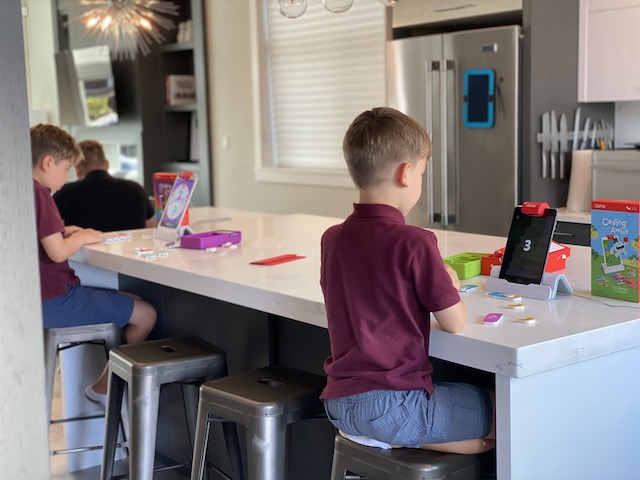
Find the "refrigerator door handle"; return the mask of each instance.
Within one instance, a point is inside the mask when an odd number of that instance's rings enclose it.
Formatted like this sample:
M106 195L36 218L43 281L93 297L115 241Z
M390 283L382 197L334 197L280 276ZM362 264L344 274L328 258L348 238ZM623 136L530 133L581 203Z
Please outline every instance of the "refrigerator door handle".
M433 95L433 83L432 78L435 69L436 73L440 68L438 61L427 61L425 64L425 107L426 117L425 121L427 132L432 139L433 137L433 107L432 103ZM428 204L427 210L428 224L432 224L438 221L434 212L434 198L433 179L434 175L433 162L433 158L428 161L426 172Z
M440 136L442 156L441 169L441 211L442 209L441 224L445 228L449 223L448 200L448 178L447 165L449 153L447 146L447 129L448 125L447 110L447 106L449 92L447 86L447 76L449 70L454 70L454 61L443 60L440 64L440 121L441 123Z

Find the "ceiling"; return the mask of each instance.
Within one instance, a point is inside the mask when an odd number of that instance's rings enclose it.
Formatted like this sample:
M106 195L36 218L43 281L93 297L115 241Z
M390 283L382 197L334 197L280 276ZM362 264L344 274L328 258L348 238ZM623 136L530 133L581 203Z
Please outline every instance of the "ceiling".
M443 22L466 17L473 17L511 11L522 10L523 0L399 0L393 11L393 29L413 25L418 25L436 22Z

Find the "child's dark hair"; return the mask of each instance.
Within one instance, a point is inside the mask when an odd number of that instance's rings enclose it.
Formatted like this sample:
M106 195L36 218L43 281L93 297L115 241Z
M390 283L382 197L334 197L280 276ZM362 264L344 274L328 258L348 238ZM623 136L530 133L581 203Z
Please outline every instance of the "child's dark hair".
M45 156L50 155L54 158L56 163L58 163L63 160L68 160L74 165L80 161L82 157L82 152L74 138L68 133L57 126L45 124L38 124L30 129L32 158L32 166L36 166L41 159Z
M387 107L379 107L362 113L350 124L343 141L343 152L351 177L358 188L364 190L381 182L386 177L383 175L402 162L414 163L423 158L429 159L431 155L431 141L426 131L417 121L397 110Z

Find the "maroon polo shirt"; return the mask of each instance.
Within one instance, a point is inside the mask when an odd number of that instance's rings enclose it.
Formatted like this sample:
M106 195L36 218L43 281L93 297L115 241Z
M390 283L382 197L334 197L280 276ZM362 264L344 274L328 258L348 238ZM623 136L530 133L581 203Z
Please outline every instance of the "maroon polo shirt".
M329 378L321 398L337 398L373 390L407 390L424 389L431 395L432 389L431 374L433 369L428 357L429 348L430 314L453 306L461 300L446 271L433 233L421 228L407 225L401 212L394 207L380 204L354 204L354 212L342 224L331 227L323 234L321 246L321 286L324 294L332 354L325 362L324 368Z
M66 229L51 194L50 190L34 180L34 186L38 244L38 253L42 302L66 293L66 285L75 286L79 281L74 272L69 266L67 261L57 263L51 260L44 249L41 240L55 233L63 233Z

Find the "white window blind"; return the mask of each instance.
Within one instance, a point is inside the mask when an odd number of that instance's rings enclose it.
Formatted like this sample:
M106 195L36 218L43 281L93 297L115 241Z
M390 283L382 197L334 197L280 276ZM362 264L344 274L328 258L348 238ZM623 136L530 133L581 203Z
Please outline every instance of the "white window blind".
M277 8L277 0L263 0L266 38L266 68L271 147L271 159L266 166L317 169L346 169L342 153L342 139L350 123L362 111L383 105L385 101L385 7L377 0L355 0L349 12L334 14L324 9L321 0L310 0L307 10L301 18L291 19L282 17Z

